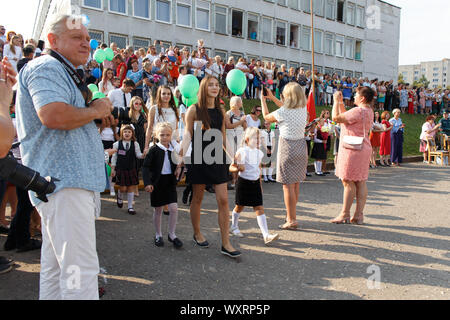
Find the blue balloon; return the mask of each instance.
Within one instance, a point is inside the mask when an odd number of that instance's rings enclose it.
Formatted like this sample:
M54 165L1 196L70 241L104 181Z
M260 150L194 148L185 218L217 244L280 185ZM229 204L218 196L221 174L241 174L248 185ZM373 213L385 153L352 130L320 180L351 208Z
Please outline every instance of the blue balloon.
M102 75L102 73L100 69L98 68L96 68L92 70L92 76L96 78L96 79L100 79Z
M90 43L90 47L94 50L96 50L98 46L98 41L94 39L91 39Z
M174 56L168 56L169 60L174 63L177 61L176 57Z

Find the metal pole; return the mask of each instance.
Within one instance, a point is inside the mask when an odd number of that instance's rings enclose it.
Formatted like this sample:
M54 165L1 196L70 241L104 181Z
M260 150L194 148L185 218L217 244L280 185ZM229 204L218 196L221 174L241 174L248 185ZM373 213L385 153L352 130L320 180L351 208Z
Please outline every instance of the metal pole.
M313 4L313 0L310 0L310 7L311 21L311 25L312 45L312 68L311 72L312 82L312 86L311 90L313 91L313 94L315 94L315 56L314 29L314 15Z

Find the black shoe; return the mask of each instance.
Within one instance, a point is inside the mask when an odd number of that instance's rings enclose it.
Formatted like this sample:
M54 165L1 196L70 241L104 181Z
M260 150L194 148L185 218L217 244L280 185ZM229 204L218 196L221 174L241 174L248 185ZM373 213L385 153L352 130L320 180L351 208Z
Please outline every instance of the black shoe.
M168 238L169 242L173 243L174 247L177 249L181 248L183 245L182 241L177 238L176 238L172 240L169 235Z
M330 175L332 173L328 172L323 172L324 175Z
M130 208L129 210L128 208L128 213L131 215L136 215L137 212L132 208Z
M308 177L312 177L312 174L310 173L306 173L307 178Z
M235 187L233 185L229 184L227 186L227 190L231 191L229 190L235 190Z
M8 264L0 264L0 274L3 274L8 272L12 270L12 265Z
M2 225L0 225L0 233L3 234L8 234L9 232L9 228Z
M315 173L316 176L324 176L324 174L322 173Z
M189 192L186 188L183 192L182 200L183 204L185 204L186 205L188 200L189 194Z
M158 247L162 247L164 246L164 242L162 237L159 237L155 238L155 245Z
M14 264L14 260L8 259L2 256L0 256L0 265L12 265Z
M221 251L221 253L228 256L232 258L236 258L240 256L241 254L241 252L236 250L236 251L231 252L227 250L222 246Z
M205 188L206 191L210 193L215 193L215 191L213 187L212 186L208 186L210 187Z
M195 235L193 237L194 242L199 246L203 248L208 248L209 246L209 245L208 241L204 240L206 241L202 242L201 243L196 240Z
M32 239L25 245L17 248L16 252L20 253L21 252L25 252L34 250L41 249L42 243L42 242L36 239Z
M7 239L4 245L4 250L6 251L10 251L16 249L16 243L17 242L13 241Z
M123 200L119 198L119 194L117 191L116 198L117 206L120 208L124 207L123 206Z

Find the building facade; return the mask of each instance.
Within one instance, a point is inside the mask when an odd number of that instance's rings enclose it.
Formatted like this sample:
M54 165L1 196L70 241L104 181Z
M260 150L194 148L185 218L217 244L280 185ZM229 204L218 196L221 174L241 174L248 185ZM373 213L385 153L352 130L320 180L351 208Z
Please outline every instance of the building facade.
M122 48L128 45L146 48L156 40L160 40L165 49L171 45L195 47L198 39L203 39L210 56L219 55L226 60L229 56L253 58L294 67L303 66L310 69L312 61L312 39L310 9L310 0L96 0L41 0L34 29L34 38L44 38L47 24L54 13L72 13L88 15L90 22L88 28L92 38L108 43L115 42ZM336 73L349 76L375 78L386 80L397 79L398 73L400 14L401 9L379 0L314 0L314 31L315 61L316 69L322 73Z
M403 76L403 80L407 83L413 84L414 81L419 81L424 75L428 81L430 81L429 87L434 89L440 87L445 88L450 85L450 77L447 77L447 73L450 72L450 59L444 59L440 61L421 62L421 63L417 65L405 65L399 66L399 73Z

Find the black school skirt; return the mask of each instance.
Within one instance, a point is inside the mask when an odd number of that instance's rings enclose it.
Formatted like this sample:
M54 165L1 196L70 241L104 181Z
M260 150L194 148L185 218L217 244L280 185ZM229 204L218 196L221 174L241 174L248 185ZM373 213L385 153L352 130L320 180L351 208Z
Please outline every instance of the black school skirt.
M253 207L262 206L263 204L262 190L260 180L251 181L240 177L239 176L236 183L235 196L235 204L241 206L248 206Z
M161 175L161 176L156 186L154 186L154 190L151 194L150 198L152 207L156 208L171 204L173 203L177 203L176 181L175 177L172 173L168 175Z

